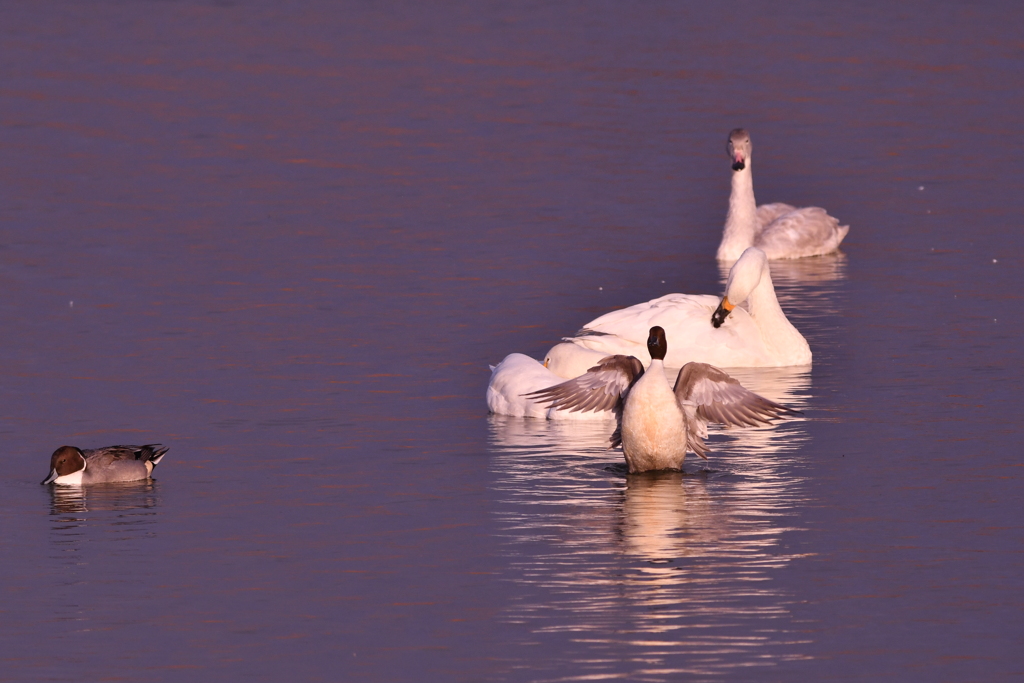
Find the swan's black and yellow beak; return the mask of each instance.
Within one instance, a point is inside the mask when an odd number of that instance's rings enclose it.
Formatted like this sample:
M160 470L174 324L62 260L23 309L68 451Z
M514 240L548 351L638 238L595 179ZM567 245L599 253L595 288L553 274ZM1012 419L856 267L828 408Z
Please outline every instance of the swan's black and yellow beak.
M729 314L735 307L728 299L727 297L723 297L721 302L713 314L711 320L713 327L718 328L721 326Z

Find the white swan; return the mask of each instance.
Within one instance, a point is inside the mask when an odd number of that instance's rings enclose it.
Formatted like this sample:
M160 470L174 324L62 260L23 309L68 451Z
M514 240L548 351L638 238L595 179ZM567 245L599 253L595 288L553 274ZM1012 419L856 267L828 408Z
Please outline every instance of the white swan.
M492 374L486 392L486 402L491 413L519 417L533 417L566 420L608 420L612 417L610 413L560 411L527 398L526 394L547 388L565 379L553 373L539 362L523 354L514 353L509 355L496 366L492 366Z
M769 259L787 259L826 254L836 250L849 230L849 226L840 226L838 220L817 207L795 208L791 205L780 203L767 204L757 207L754 196L751 166L751 143L749 134L743 129L734 129L729 136L727 151L733 162L732 184L728 211L722 239L717 252L717 259L723 261L735 261L747 247L755 246L764 251Z
M745 251L731 268L724 299L709 295L671 294L604 315L586 324L575 336L556 346L546 356L548 369L564 378L577 376L601 357L616 354L633 355L646 364L650 360L645 343L649 328L660 325L674 341L666 359L668 367L679 368L690 360L725 367L772 367L809 365L813 357L805 339L787 319L776 298L766 256L761 250L751 247ZM746 309L736 306L745 302Z
M546 389L533 392L530 396L560 410L580 413L613 410L618 420L618 427L611 437L611 447L621 446L630 473L668 469L680 469L688 449L706 460L707 424L714 421L729 426L758 426L766 424L781 414L795 412L742 388L739 382L718 368L702 363L687 363L679 372L674 388L670 386L663 367L667 351L666 333L659 325L650 328L646 344L651 361L647 373L637 357L622 355L609 356L585 374Z

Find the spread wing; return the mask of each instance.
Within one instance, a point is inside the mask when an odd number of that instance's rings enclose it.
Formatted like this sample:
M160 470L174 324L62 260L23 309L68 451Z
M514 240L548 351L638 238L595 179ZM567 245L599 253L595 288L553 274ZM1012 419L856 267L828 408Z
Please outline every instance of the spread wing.
M621 355L612 355L604 358L595 366L582 375L553 386L526 394L526 396L560 410L583 411L598 411L613 410L621 407L622 395L644 371L642 363L636 357Z
M708 364L692 362L686 364L680 371L674 390L677 398L684 407L688 403L695 408L696 415L704 421L724 424L728 426L762 426L783 414L793 414L798 412L762 397L744 388L737 380L718 368Z

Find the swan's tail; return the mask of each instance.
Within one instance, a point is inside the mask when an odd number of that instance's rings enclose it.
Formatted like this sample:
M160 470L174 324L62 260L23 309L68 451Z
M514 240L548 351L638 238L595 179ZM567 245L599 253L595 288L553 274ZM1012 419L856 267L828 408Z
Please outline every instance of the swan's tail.
M837 232L836 247L838 248L839 245L843 240L849 231L850 227L848 224L844 226L837 226Z

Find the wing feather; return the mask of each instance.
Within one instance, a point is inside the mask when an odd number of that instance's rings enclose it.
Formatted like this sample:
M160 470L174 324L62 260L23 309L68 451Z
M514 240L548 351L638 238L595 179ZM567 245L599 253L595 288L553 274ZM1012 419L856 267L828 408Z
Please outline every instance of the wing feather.
M110 466L112 463L122 461L133 461L137 459L136 454L137 446L123 446L119 445L100 448L95 450L89 449L83 449L83 454L93 466L105 467Z
M795 210L794 206L783 203L771 203L758 206L756 210L756 215L761 229L763 229L768 225L781 216Z
M103 467L110 466L114 463L138 461L143 462L151 461L156 466L169 449L158 444L147 444L142 446L134 445L118 445L105 447L97 449L83 449L83 454L94 466Z
M797 412L787 407L764 398L744 388L737 380L718 368L708 364L691 362L681 369L674 389L677 399L681 404L690 403L696 406L696 412L699 417L709 422L721 423L727 426L762 426L784 414L793 414Z
M838 219L827 214L825 210L819 207L802 207L776 216L768 223L762 223L762 230L755 239L755 244L769 255L780 254L790 258L827 253L836 249L848 231L848 226L840 226Z
M621 406L622 395L643 372L642 363L633 356L613 355L604 358L595 366L582 375L553 386L523 395L560 410L583 411L597 411L614 410Z

